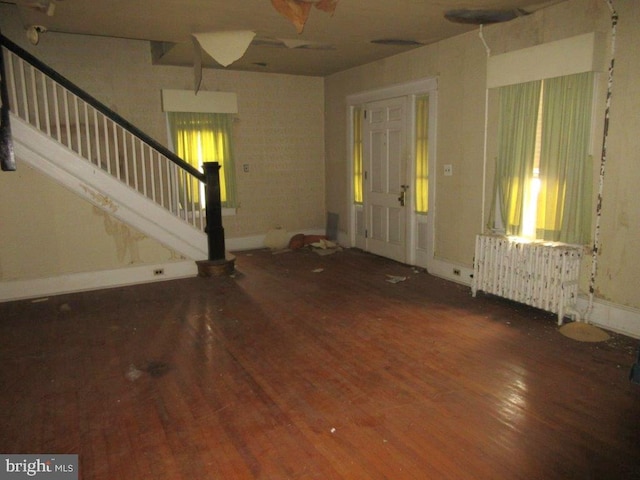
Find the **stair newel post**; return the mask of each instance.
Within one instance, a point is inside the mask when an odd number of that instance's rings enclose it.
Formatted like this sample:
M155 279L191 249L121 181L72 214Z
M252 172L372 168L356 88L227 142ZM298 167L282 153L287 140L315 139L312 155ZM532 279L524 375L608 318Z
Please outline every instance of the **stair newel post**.
M206 203L206 230L208 241L208 261L225 260L225 246L224 229L222 225L222 209L219 172L221 167L218 162L205 162L203 165L206 183L205 193Z
M4 55L2 46L0 44L0 101L1 105L0 110L0 167L2 171L15 171L16 167L11 130L10 126L9 103L8 87L6 79L6 74L4 64Z
M203 164L206 186L205 192L206 210L206 229L208 245L208 260L204 261L196 261L198 268L198 275L202 277L207 277L225 275L229 275L233 273L235 266L235 256L226 253L225 246L224 230L222 224L222 208L219 172L221 167L218 162L206 162Z

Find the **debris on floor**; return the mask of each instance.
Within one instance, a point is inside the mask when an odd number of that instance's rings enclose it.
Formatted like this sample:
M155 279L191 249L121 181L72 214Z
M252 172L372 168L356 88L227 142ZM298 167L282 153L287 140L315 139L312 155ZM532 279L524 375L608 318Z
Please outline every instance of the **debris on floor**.
M289 242L289 249L294 250L296 250L304 247L305 245L304 241L305 239L305 235L303 234L296 234L291 237L291 238Z
M272 249L271 253L274 255L277 255L285 253L291 252L292 250L288 248L284 248L282 249Z
M132 382L136 381L137 380L143 375L143 372L135 367L132 363L129 367L128 371L126 372L125 377Z
M316 239L311 238L309 239L305 238L305 243L311 247L316 254L323 256L330 255L337 252L342 251L342 247L335 242L331 241L324 237L314 238ZM309 237L314 237L312 236L306 236Z
M315 248L326 249L333 249L339 247L336 243L326 239L320 239L316 242L314 242L310 244L311 246Z
M320 273L324 271L324 269L322 268L317 268L311 271L314 273Z
M323 240L327 240L327 237L324 235L304 235L304 245L306 246L311 245L315 243L317 243Z
M574 322L566 323L559 329L560 333L571 339L583 342L603 342L609 340L610 336L605 331L594 325L582 322L576 321Z
M163 376L169 372L171 368L169 364L163 361L155 360L157 361L151 361L146 365L145 370L150 376L155 377L159 377Z
M170 365L163 361L155 360L147 362L147 363L139 369L132 363L125 374L126 378L132 382L134 382L146 373L155 378L161 377L168 373L171 369Z
M323 235L309 235L298 233L290 237L286 246L277 245L281 248L275 248L276 242L268 241L265 240L265 244L270 243L273 254L279 254L298 250L307 247L319 255L323 256L330 255L337 252L342 251L342 247L335 242L328 239Z
M321 256L325 256L333 254L342 251L342 247L332 242L326 241L322 241L319 245L315 243L312 246L313 251L317 254Z
M399 276L387 274L387 278L386 281L390 283L394 284L408 280L406 276Z

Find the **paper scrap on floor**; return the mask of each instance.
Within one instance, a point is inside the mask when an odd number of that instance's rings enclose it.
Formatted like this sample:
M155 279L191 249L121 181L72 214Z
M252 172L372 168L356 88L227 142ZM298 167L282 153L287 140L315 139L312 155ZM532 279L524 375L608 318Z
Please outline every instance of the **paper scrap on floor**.
M386 281L393 284L401 282L407 280L407 277L405 276L399 276L387 274L387 278Z
M314 242L310 244L313 248L314 252L322 256L329 255L342 250L342 248L336 243L326 239L321 239L317 242Z

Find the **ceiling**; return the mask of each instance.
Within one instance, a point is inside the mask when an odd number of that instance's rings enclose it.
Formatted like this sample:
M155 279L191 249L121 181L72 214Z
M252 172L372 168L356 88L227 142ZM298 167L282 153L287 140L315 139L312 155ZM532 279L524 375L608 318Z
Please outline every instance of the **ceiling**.
M312 7L302 33L298 34L294 25L274 8L270 0L4 0L4 3L17 3L24 26L41 25L48 31L144 40L150 41L154 64L193 66L195 50L191 34L196 33L250 30L256 34L245 55L225 68L203 51L202 60L204 67L317 76L324 76L406 51L424 44L428 44L478 28L477 22L467 23L453 22L445 19L445 12L453 10L496 10L523 15L562 0L553 0L542 3L538 0L339 0L333 14ZM408 41L408 45L375 44L374 40ZM40 35L40 42L45 43L47 32Z

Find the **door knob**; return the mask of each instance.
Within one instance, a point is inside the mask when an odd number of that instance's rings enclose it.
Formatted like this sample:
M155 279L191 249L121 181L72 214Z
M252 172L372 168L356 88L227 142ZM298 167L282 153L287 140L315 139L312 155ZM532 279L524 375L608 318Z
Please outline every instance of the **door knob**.
M398 198L398 200L400 204L400 206L405 206L405 197L406 193L409 188L409 185L401 185L401 190L400 195Z
M406 194L405 190L402 190L400 193L400 197L399 195L398 200L400 204L400 206L405 206L405 194Z

